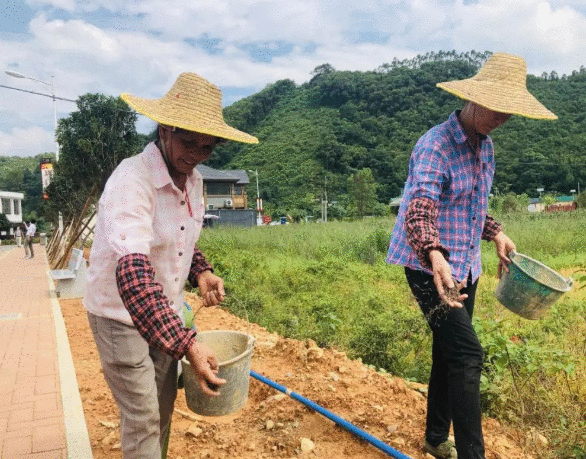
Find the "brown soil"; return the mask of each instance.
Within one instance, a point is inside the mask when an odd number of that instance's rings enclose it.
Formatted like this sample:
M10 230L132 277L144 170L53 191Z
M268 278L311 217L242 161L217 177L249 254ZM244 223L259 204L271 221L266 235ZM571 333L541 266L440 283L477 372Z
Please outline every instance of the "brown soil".
M219 308L201 308L195 319L199 330L220 329L247 331L256 337L256 344L252 364L253 370L310 399L408 456L416 459L428 457L421 450L425 423L426 387L377 373L361 363L347 358L343 352L318 348L314 343L282 338L255 324L249 324ZM228 458L256 459L261 458L337 458L368 459L389 457L380 450L344 430L329 420L251 377L248 404L235 415L213 418L194 415L186 406L184 392L180 389L173 418L168 459ZM118 411L102 375L99 359L81 300L60 300L67 329L94 458L121 458L118 427ZM520 445L526 443L526 437L492 419L484 419L484 428L488 459L531 459L528 450ZM311 451L302 451L302 439L310 439L314 446ZM188 301L195 305L193 298Z

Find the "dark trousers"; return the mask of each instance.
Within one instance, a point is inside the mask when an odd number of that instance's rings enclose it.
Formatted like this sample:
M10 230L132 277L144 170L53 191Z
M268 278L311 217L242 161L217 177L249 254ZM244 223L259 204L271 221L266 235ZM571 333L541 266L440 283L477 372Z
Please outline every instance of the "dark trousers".
M479 391L480 379L483 361L483 350L472 326L472 319L477 282L472 284L471 276L462 292L468 294L463 308L442 308L434 311L440 304L440 299L433 281L433 276L421 271L405 268L408 283L432 331L433 338L431 375L429 380L426 433L426 439L433 447L447 440L451 422L453 424L456 447L459 459L485 459L485 453L481 422L481 415Z

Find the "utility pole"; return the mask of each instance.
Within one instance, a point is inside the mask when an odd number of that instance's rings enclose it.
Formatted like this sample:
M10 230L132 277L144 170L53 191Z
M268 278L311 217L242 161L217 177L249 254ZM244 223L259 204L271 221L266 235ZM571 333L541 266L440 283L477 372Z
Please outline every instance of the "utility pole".
M324 206L324 222L328 223L327 222L327 215L328 207L327 188L327 175L324 179L324 199L325 197Z
M257 222L257 226L262 226L263 224L262 211L262 199L260 198L259 187L258 173L258 169L253 170L247 170L250 172L255 174L256 178L256 187L257 195L256 202Z

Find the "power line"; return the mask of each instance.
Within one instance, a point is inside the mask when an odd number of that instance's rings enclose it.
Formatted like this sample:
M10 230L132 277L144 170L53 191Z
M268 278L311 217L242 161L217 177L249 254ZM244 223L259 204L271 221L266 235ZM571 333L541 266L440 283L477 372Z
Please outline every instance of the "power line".
M0 87L10 89L42 96L51 98L52 99L67 101L75 103L78 101L74 100L65 98L51 95L49 94L41 93L33 91L21 89L22 88L17 88L4 85L0 85ZM134 113L134 111L132 110L127 110L119 109L115 108L114 111L117 111L125 113Z
M12 87L4 85L0 85L0 87L11 89L19 91L33 94L51 98L52 99L67 101L75 103L77 102L74 100L69 99L48 94L36 92L35 91L25 90L20 88Z
M509 159L510 160L496 160L497 167L499 164L508 165L524 165L545 166L561 166L560 162L548 161L547 160L541 161L517 161ZM568 162L562 165L564 166L571 167L586 167L586 163L573 163Z

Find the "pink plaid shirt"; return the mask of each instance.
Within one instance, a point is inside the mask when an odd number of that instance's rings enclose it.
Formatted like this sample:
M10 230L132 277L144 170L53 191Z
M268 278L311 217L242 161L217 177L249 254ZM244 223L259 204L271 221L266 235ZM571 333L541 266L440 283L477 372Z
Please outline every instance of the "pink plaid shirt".
M203 222L203 181L196 169L187 179L186 186L188 198L173 183L161 154L152 142L138 155L123 161L112 174L100 199L94 240L90 257L87 292L83 302L86 309L93 314L136 326L139 332L151 346L159 348L176 358L182 357L195 336L194 332L183 328L181 313L184 286L188 279L197 286L196 274L210 267L196 245Z
M488 200L495 168L493 143L489 137L484 138L478 151L471 150L456 112L451 114L447 121L431 129L419 139L411 156L408 176L398 216L392 234L386 262L432 273L427 256L431 249L442 250L449 260L454 278L461 281L467 278L470 272L474 281L481 275L480 238L490 240L501 230L500 225L487 214Z

